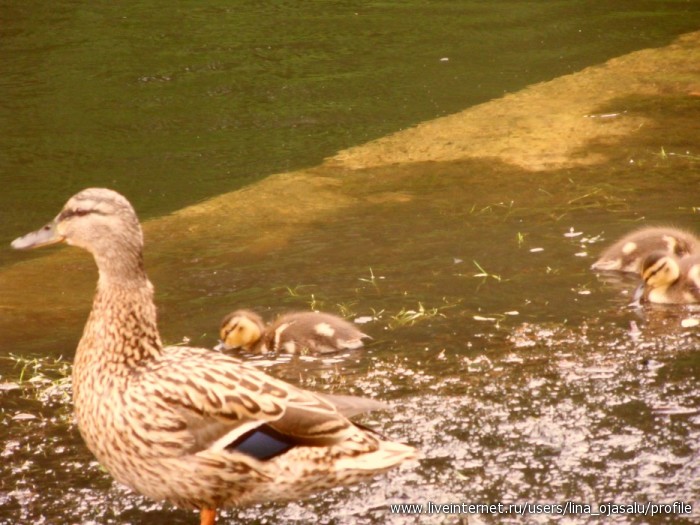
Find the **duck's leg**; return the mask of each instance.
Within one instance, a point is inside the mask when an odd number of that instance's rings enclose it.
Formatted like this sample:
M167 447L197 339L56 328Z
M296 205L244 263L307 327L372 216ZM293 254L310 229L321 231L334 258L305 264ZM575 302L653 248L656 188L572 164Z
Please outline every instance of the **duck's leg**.
M216 519L216 509L203 508L200 512L200 525L215 525Z

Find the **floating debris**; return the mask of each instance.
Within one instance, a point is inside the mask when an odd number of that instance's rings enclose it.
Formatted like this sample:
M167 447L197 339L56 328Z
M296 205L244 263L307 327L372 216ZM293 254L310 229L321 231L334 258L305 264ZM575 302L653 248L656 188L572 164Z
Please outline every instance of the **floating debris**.
M486 277L486 278L490 277L500 282L502 279L500 275L494 274L488 272L475 260L474 259L473 263L477 268L480 272L476 274L474 274L474 277Z
M566 233L564 233L564 237L572 238L580 236L584 233L582 232L576 232L572 226L569 231Z
M592 114L588 114L584 115L584 118L597 118L604 119L615 118L620 116L627 112L625 111L616 113Z
M325 358L320 361L325 365L329 365L344 363L344 359L337 357L333 357L335 358Z
M592 244L597 243L603 240L603 236L604 235L600 234L592 237L584 237L578 240L582 244Z
M670 405L661 405L663 406L653 407L652 412L657 415L688 415L700 413L700 409L695 408L685 407Z
M536 248L531 248L529 251L532 253L544 252L544 248L540 247L534 247Z
M12 420L17 421L32 420L37 419L37 416L33 414L27 413L18 413L12 417Z

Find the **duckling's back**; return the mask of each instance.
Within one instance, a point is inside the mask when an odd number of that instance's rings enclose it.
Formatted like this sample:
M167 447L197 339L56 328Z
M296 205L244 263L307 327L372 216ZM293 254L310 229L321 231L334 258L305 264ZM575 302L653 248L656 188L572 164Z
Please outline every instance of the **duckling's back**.
M363 340L370 337L361 331L354 325L346 320L334 315L320 312L295 312L283 315L273 322L266 331L265 338L265 346L271 351L293 354L308 352L314 354L326 354L346 350L358 349L364 345Z

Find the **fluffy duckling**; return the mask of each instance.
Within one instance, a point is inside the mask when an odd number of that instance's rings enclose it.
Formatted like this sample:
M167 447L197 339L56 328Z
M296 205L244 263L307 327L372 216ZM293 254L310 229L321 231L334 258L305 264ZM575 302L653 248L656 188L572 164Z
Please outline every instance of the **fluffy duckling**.
M700 252L700 241L693 234L679 229L667 227L645 227L626 235L603 251L599 259L591 266L592 270L629 272L639 274L642 269L642 265L646 257L652 253L657 251L681 257Z
M417 456L414 448L385 439L369 429L352 423L347 417L378 406L376 402L347 396L320 395L288 384L227 355L200 348L162 345L158 329L152 286L144 270L142 229L131 204L121 195L109 189L90 188L73 196L52 222L12 242L14 249L29 249L62 242L85 249L93 255L100 274L91 312L77 348L73 366L73 400L78 428L89 449L116 480L151 499L168 501L181 508L200 509L201 524L213 525L218 507L307 497L325 489L362 481Z
M221 350L241 349L255 353L281 352L291 354L307 352L314 354L326 354L346 350L358 349L364 346L363 340L371 337L361 331L353 324L335 315L319 312L295 312L282 315L267 327L259 315L249 310L238 310L229 314L222 320L220 330L220 344L214 349Z
M643 262L642 273L643 283L634 296L642 301L666 304L688 304L700 302L700 255L679 258L661 251L650 254Z

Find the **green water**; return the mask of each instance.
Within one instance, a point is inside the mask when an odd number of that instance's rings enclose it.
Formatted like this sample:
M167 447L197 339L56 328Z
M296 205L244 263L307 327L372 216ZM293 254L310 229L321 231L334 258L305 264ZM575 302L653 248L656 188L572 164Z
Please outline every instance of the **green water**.
M636 49L667 44L675 35L697 28L700 4L692 1L622 1L610 6L591 0L543 2L406 1L398 2L331 1L293 2L127 2L111 3L45 2L31 1L0 4L0 58L3 74L0 83L0 173L3 244L28 225L44 220L45 210L59 208L66 196L90 185L109 186L130 195L144 219L250 183L269 174L315 164L335 152L440 115L445 115ZM0 252L0 264L8 263L7 251Z

